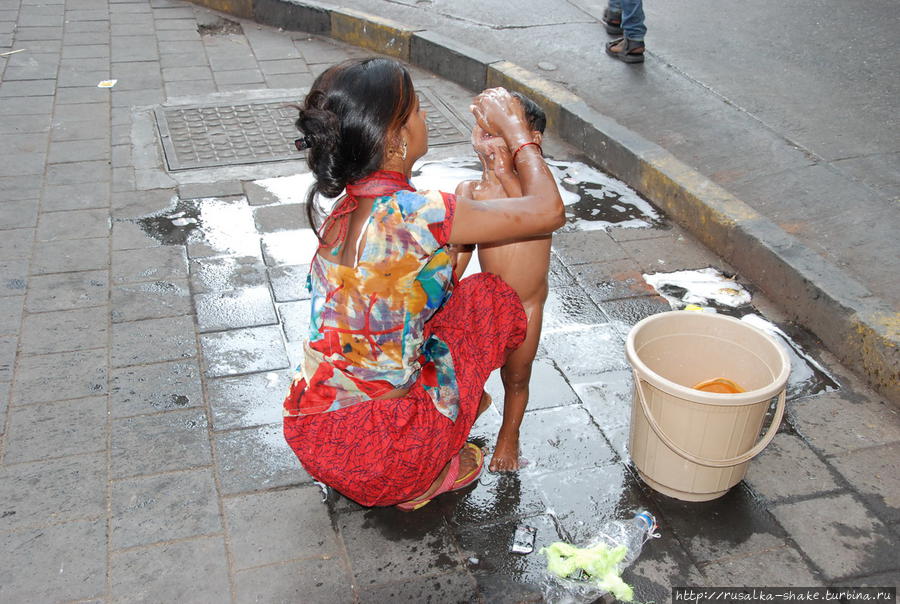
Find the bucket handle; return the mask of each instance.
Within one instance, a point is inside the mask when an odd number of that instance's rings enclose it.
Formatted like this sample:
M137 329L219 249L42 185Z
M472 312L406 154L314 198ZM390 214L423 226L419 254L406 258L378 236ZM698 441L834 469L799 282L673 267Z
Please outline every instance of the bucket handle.
M697 456L676 445L669 436L665 434L661 427L653 416L645 399L641 380L635 370L634 375L636 388L645 417L656 435L671 449L680 456L689 461L703 466L723 468L745 463L757 455L769 444L776 434L781 422L785 408L786 394L786 389L782 389L778 396L778 401L776 405L775 414L766 433L758 443L746 452L729 459L718 460Z

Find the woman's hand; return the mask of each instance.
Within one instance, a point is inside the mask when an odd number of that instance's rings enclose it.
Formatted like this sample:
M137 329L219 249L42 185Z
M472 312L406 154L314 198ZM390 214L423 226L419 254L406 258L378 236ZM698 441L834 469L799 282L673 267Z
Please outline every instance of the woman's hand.
M505 88L492 88L484 91L477 96L470 108L476 120L477 125L487 133L502 136L509 148L516 148L522 143L530 140L523 107Z

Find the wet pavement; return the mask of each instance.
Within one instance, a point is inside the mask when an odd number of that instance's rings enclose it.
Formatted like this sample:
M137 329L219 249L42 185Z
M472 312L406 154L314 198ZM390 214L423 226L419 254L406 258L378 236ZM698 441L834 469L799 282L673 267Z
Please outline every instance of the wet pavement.
M550 137L544 147L566 193L570 221L554 238L550 294L522 437L523 470L514 475L485 474L475 487L439 498L418 512L366 509L311 481L282 439L280 405L307 330L306 268L314 246L302 207L304 162L259 161L170 170L157 118L160 107L217 107L298 97L317 72L342 59L367 53L329 40L231 21L177 0L47 3L2 1L4 19L18 22L14 44L30 50L4 59L1 165L6 169L0 213L0 452L0 600L12 602L456 602L540 602L545 560L536 550L557 540L587 540L602 521L646 509L658 516L661 534L625 574L640 602L669 601L671 586L897 585L900 572L899 414L718 258L633 192L583 163L568 146ZM623 346L631 326L646 316L690 304L766 323L792 351L793 371L785 419L771 445L751 464L745 480L715 502L686 503L658 494L641 481L628 456L633 381ZM470 149L458 136L471 92L415 70L436 110L435 143L414 179L421 184L456 181L475 166ZM471 438L490 450L502 418L496 405L476 423ZM534 554L510 554L511 538L522 522L537 529ZM712 299L696 296L697 270L711 268L724 277ZM503 398L496 374L486 386L496 402ZM112 89L97 89L98 80L118 78Z

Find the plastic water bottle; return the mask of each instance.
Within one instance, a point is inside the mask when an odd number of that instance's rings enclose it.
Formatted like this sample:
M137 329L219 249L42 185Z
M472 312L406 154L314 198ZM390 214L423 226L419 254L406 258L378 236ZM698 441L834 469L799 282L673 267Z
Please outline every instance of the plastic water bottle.
M661 536L657 533L658 526L655 517L647 511L641 511L629 520L611 520L599 528L598 535L609 547L614 548L624 544L627 549L626 555L620 565L621 570L628 567L638 558L645 543L652 538Z

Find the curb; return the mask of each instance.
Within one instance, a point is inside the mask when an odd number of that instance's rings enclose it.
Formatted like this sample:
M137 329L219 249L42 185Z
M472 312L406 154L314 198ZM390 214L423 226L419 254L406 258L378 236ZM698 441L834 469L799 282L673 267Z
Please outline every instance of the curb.
M900 314L872 295L869 290L742 201L663 149L588 106L587 102L562 87L505 60L424 29L413 29L389 20L352 9L331 6L308 0L193 0L207 7L283 29L324 35L399 59L474 91L498 85L527 94L540 103L547 113L549 128L599 166L620 179L667 212L669 216L756 285L792 319L810 330L843 362L863 374L873 388L900 405Z

